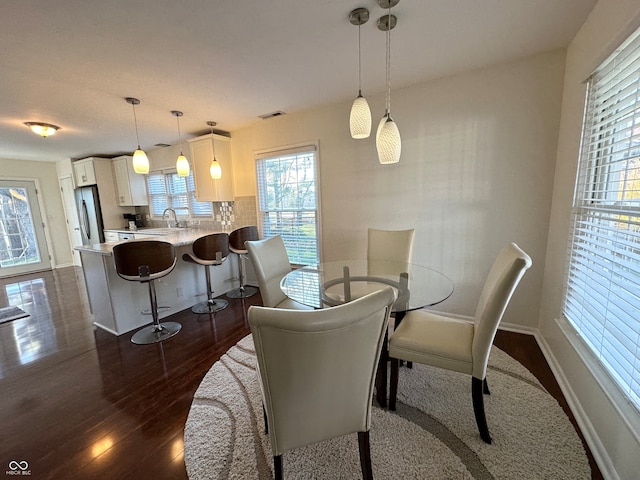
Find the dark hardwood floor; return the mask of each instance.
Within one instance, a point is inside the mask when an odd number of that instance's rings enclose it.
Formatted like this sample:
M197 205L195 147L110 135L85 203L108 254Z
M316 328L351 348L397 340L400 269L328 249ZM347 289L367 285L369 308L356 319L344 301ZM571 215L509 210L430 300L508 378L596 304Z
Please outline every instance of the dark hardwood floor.
M82 274L79 268L70 267L52 271L0 280L0 306L17 305L32 316L0 325L0 471L9 469L9 462L28 462L31 478L144 479L187 479L183 458L183 430L194 393L204 375L215 361L240 339L249 333L245 312L249 305L261 303L259 294L243 301L230 299L228 308L216 314L213 321L206 315L197 316L188 310L171 315L171 320L180 322L184 326L178 335L160 344L141 346L130 344L131 333L116 337L93 326ZM526 366L560 402L567 411L566 403L534 338L527 335L499 331L495 344ZM593 479L602 478L592 461Z

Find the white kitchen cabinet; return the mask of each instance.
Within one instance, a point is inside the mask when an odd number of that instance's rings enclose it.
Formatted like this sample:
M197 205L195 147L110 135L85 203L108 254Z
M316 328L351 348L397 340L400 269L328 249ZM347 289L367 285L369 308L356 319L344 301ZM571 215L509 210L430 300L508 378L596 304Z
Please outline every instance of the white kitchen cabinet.
M215 134L209 134L189 140L191 157L191 163L193 170L195 185L195 196L198 201L209 201L213 202L234 201L233 176L230 138ZM215 142L215 156L221 166L222 172L222 178L218 180L212 179L209 171L213 155L212 138Z
M96 156L84 159L73 162L73 168L76 187L79 187L91 185L95 185L97 182L96 174L94 166L94 159L98 160ZM103 161L104 159L98 159Z
M121 228L126 224L123 214L127 213L131 214L135 213L135 208L131 207L121 207L118 201L111 158L92 157L73 162L73 167L76 185L76 188L92 185L96 185L97 187L101 210L104 229L108 230Z
M105 242L115 242L119 241L119 236L118 232L110 231L106 231L105 229L104 234Z
M148 205L146 185L146 178L144 175L135 173L133 169L132 160L132 156L121 156L113 159L112 163L116 188L117 199L120 206L144 206Z

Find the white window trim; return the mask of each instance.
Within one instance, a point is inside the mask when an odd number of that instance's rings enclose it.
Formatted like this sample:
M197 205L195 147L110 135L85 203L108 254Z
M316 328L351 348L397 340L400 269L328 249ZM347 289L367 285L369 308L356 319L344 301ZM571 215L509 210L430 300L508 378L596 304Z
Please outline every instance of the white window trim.
M215 209L212 202L199 202L202 203L212 203L211 211L211 215L194 215L192 209L191 205L189 205L189 214L187 215L177 213L176 216L183 219L196 221L203 220L214 220L215 216ZM164 175L171 174L176 174L178 170L175 167L171 168L166 168L150 170L149 175L156 174L160 174ZM161 215L163 214L154 214L151 210L151 194L147 185L147 195L149 203L149 215L151 220L162 220L167 218ZM193 175L193 170L191 170L189 175Z
M633 107L619 108L626 105L622 79L631 78L637 84L640 59L639 30L628 38L590 77L585 102L585 111L573 206L563 304L563 319L558 321L564 333L601 384L615 384L626 402L620 403L617 395L607 394L626 419L633 418L626 407L632 407L639 413L638 388L620 385L606 365L607 361L631 364L631 385L639 384L640 364L640 339L628 333L640 329L639 318L625 316L637 305L633 302L633 291L639 288L638 281L626 271L638 265L631 247L623 248L627 241L632 245L634 228L621 229L618 225L628 223L628 217L637 217L640 211L637 199L616 200L619 190L621 166L630 172L631 166L619 162L637 158L635 152L638 135L632 134L638 127L638 122L625 126L626 118L638 120L640 115L625 116L621 112L632 112L640 106L640 101L636 94ZM611 313L618 303L627 305L616 315ZM599 347L592 348L586 337L592 337ZM631 353L631 358L619 354L624 347ZM624 390L635 389L635 400ZM607 293L600 300L595 293L599 290ZM569 326L575 333L576 339L566 333ZM597 281L591 278L602 278L604 283L599 289ZM573 300L569 300L570 283L574 292ZM609 300L623 292L619 302ZM601 376L606 373L611 379L605 383ZM624 371L626 367L610 367L615 371ZM592 368L596 358L600 368ZM592 78L597 82L595 88L591 84ZM635 345L635 352L629 347L630 343ZM608 89L608 83L613 79L612 87ZM599 360L600 355L611 360ZM618 74L627 67L625 75ZM592 277L584 272L594 272ZM569 281L575 277L580 281ZM568 328L562 328L564 321Z
M316 153L315 166L315 178L317 201L316 209L317 221L317 237L318 261L322 262L323 255L322 238L322 199L321 194L322 190L321 185L321 159L320 144L319 140L288 144L287 145L256 150L253 151L254 163L254 173L256 176L256 210L258 217L258 227L260 231L260 236L262 237L259 200L257 170L257 164L258 160L284 154L314 148Z

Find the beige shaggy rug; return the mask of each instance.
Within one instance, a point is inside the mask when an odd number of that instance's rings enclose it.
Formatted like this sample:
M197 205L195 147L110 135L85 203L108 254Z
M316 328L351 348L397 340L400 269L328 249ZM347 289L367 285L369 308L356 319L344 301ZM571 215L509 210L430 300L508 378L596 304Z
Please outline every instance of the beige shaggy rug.
M488 446L479 438L471 403L471 379L467 376L415 364L413 369L401 368L397 413L374 407L370 434L374 478L378 480L419 479L590 479L591 471L580 440L569 420L555 400L524 367L499 349L493 347L487 377L492 395L485 396L485 409L494 444ZM195 394L185 427L184 454L189 479L273 479L271 453L268 438L265 434L262 407L255 369L255 353L251 336L247 336L225 354L209 371ZM360 479L361 474L356 433L283 454L285 479Z

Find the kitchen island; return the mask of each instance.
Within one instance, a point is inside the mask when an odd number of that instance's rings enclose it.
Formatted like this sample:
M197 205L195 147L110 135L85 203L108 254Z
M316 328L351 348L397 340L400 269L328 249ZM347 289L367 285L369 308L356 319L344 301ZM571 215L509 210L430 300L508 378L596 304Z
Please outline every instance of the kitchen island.
M149 308L149 299L148 288L145 284L124 280L116 273L112 252L114 246L120 242L107 242L99 244L87 245L76 247L80 254L91 310L94 316L95 325L115 335L119 335L129 332L152 322L152 316L141 312ZM216 231L192 228L162 228L138 230L145 238L166 241L173 244L176 249L177 263L173 271L156 282L158 305L165 308L159 308L159 317L162 318L190 307L206 298L204 268L182 260L182 255L191 251L191 246L197 238L214 233L221 233ZM231 268L235 256L230 256L222 265L212 267L211 276L214 295L219 296L234 288L232 274L237 268ZM124 241L141 241L133 239Z

